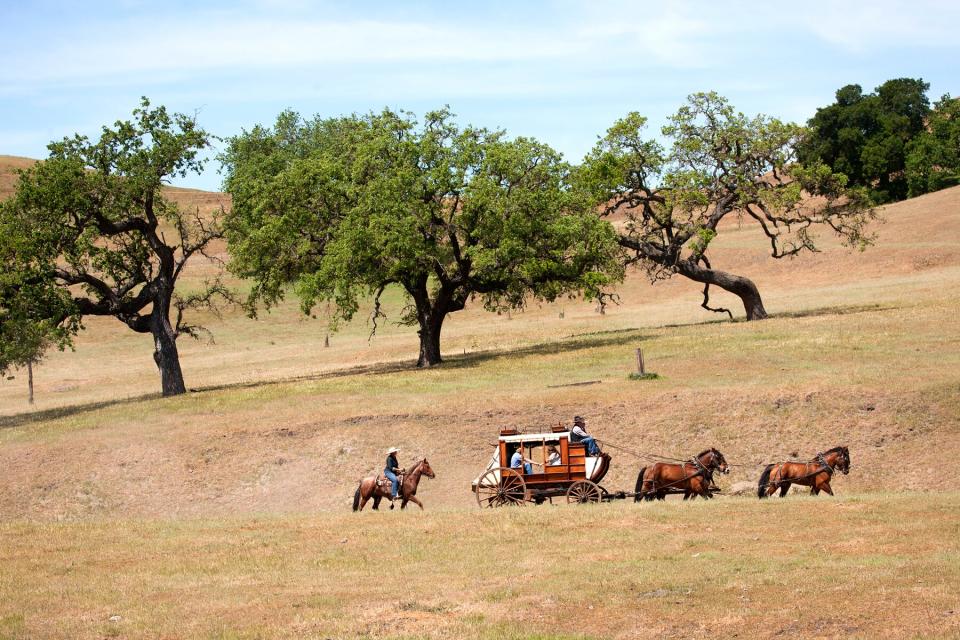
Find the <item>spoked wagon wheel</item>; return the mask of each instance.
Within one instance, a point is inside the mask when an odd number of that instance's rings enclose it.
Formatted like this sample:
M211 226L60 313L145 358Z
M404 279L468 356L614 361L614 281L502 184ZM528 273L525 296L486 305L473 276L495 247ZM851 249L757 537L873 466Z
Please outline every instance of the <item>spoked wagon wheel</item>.
M599 503L602 499L604 492L602 488L594 482L587 480L581 480L572 484L568 489L566 495L568 503Z
M526 484L522 476L514 470L502 467L498 469L491 469L482 475L477 485L476 496L478 504L481 508L506 506L507 505L525 505L526 495Z

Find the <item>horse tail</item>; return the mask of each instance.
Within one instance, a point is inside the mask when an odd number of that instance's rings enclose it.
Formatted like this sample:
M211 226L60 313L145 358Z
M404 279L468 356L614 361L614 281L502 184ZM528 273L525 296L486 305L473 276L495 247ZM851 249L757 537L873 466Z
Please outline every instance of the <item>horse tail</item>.
M353 503L353 511L359 511L359 505L361 497L361 492L362 480L359 484L355 492Z
M772 470L777 465L771 463L764 469L758 482L758 498L762 499L766 497L765 492L767 488L770 475Z
M634 502L639 502L644 498L641 494L643 483L644 474L647 467L640 468L635 487L635 491Z

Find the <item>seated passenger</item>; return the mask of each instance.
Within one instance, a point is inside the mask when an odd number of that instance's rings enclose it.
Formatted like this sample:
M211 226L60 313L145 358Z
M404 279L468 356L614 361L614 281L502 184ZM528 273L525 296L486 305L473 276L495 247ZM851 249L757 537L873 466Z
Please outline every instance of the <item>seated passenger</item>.
M557 466L561 464L561 456L555 445L550 445L547 450L548 456L546 463L549 466Z
M510 466L512 468L522 468L524 474L532 474L532 465L529 463L524 461L522 445L512 454Z

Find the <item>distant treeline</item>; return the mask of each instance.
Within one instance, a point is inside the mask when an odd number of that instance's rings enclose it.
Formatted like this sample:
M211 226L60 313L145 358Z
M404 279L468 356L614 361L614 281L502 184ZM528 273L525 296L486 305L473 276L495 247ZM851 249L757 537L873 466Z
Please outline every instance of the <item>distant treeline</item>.
M920 79L898 78L883 83L872 93L864 94L860 85L848 85L836 91L836 102L819 110L808 122L808 134L798 147L798 157L803 162L821 161L848 177L850 186L866 187L877 204L896 201L960 184L960 101L945 93L931 108L928 96L929 84Z

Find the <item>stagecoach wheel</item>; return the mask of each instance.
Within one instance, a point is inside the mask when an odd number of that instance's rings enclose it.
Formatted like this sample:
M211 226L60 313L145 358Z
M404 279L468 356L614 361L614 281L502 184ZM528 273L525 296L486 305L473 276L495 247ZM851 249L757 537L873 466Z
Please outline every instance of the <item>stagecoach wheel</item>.
M603 491L599 485L589 480L581 480L572 484L568 489L566 495L568 503L599 503L602 499L603 495Z
M511 505L524 505L526 498L526 484L522 476L518 474L513 470L505 468L488 470L480 479L477 485L476 496L478 504L481 508L490 508Z

